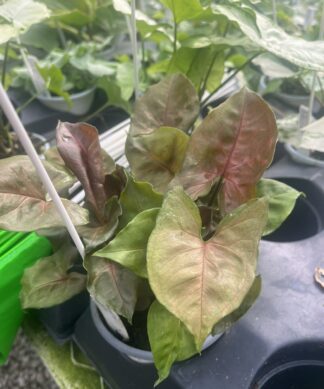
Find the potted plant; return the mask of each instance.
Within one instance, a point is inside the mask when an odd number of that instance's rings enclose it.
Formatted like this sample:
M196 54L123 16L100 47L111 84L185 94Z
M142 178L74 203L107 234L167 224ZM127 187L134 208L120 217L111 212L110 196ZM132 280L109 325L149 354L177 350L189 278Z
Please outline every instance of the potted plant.
M18 40L34 25L49 17L50 13L48 9L45 5L35 1L23 1L18 3L14 0L9 0L0 6L0 45L2 45L3 53L1 68L1 81L4 87L8 87L10 82L8 75L9 72L8 67L12 54L12 42ZM4 158L9 156L24 153L14 133L11 131L10 126L2 112L0 112L0 158ZM32 141L39 152L44 151L43 147L46 141L44 138L37 134L31 134ZM17 113L30 102L30 99L21 106L17 108Z
M79 179L85 191L86 201L83 208L64 199L86 245L87 255L84 262L87 273L87 287L93 300L107 319L112 328L118 328L125 338L130 337L133 343L129 348L149 346L159 373L159 382L167 378L172 364L200 352L208 336L221 332L245 312L257 297L260 287L260 277L256 275L257 249L261 235L274 231L289 214L299 193L286 185L272 180L261 179L262 174L271 161L276 143L277 132L273 112L260 97L245 88L210 113L198 126L194 126L199 110L199 101L194 86L183 75L175 74L149 88L147 92L136 104L126 148L131 171L125 171L101 151L95 127L85 124L60 123L57 130L57 147L47 164L50 171L55 167L60 170L60 176L55 177L54 183L64 194L71 172ZM0 227L15 230L41 230L48 234L63 225L54 214L52 203L46 201L36 177L29 165L14 158L2 161L9 173L1 184ZM22 301L25 308L37 308L60 304L85 288L85 276L73 270L74 261L66 247L62 252L41 260L26 271L22 281ZM27 167L36 192L32 199L25 185L17 185L17 181ZM35 204L32 215L28 206L31 201ZM111 315L116 319L117 327L112 324ZM182 339L174 344L173 339ZM16 189L13 195L12 184ZM114 330L110 330L114 339Z

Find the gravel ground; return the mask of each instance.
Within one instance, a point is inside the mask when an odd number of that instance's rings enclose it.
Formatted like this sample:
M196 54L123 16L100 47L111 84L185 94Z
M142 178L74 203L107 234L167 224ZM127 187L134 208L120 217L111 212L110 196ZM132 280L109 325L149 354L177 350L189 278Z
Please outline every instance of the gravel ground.
M20 333L6 365L0 367L0 389L60 389L53 380L48 371L38 356L30 345L25 335L21 331Z

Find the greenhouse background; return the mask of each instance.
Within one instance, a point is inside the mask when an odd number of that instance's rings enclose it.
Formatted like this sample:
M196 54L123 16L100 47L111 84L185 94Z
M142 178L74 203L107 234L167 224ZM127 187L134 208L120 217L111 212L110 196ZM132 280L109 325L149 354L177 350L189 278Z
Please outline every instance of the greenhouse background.
M0 0L0 388L123 389L201 389L324 389L323 315L324 257L324 0Z

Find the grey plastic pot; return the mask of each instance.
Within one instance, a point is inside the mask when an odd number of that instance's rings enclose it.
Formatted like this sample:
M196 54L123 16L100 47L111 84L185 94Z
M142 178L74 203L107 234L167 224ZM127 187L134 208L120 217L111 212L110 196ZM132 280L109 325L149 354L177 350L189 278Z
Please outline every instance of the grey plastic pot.
M308 107L309 103L309 95L295 95L279 92L275 94L280 101L284 103L288 106L297 110L298 110L301 105ZM313 114L315 114L319 112L321 108L321 104L315 99L313 109Z
M149 351L138 349L130 346L116 338L112 332L105 326L99 314L98 309L94 301L91 299L90 305L91 315L95 326L98 331L108 344L119 351L121 353L128 358L138 363L143 364L153 364L153 354ZM202 350L205 350L217 341L223 334L219 334L215 336L208 336L203 346Z
M93 101L95 92L95 87L91 88L79 93L73 94L70 97L72 102L72 106L70 107L63 97L57 96L52 96L48 97L42 96L38 96L38 100L44 105L52 109L63 112L68 112L72 114L77 116L86 114L89 110Z
M324 168L324 161L319 160L312 157L308 155L302 150L295 147L289 144L285 144L285 149L292 159L294 161L298 163L311 166L315 166L319 167Z

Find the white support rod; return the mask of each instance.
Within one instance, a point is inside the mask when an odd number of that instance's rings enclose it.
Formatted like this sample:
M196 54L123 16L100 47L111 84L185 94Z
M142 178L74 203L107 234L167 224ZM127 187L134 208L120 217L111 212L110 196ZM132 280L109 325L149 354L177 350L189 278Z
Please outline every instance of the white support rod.
M84 246L69 215L66 210L50 178L31 141L5 90L4 89L2 84L0 82L0 104L7 118L32 162L44 186L55 205L64 222L66 227L82 258L84 258L85 254Z
M276 0L272 0L272 8L273 20L275 24L278 24L277 15L277 7Z
M139 73L138 52L137 38L136 19L136 0L131 0L131 21L130 25L132 33L131 32L132 44L133 63L134 69L134 80L135 98L136 100L139 96Z
M313 76L311 90L309 101L308 110L308 119L307 123L308 125L311 121L313 110L315 98L316 81L317 75L316 71L314 71ZM322 0L321 15L320 23L319 36L319 40L322 40L324 36L324 0Z

